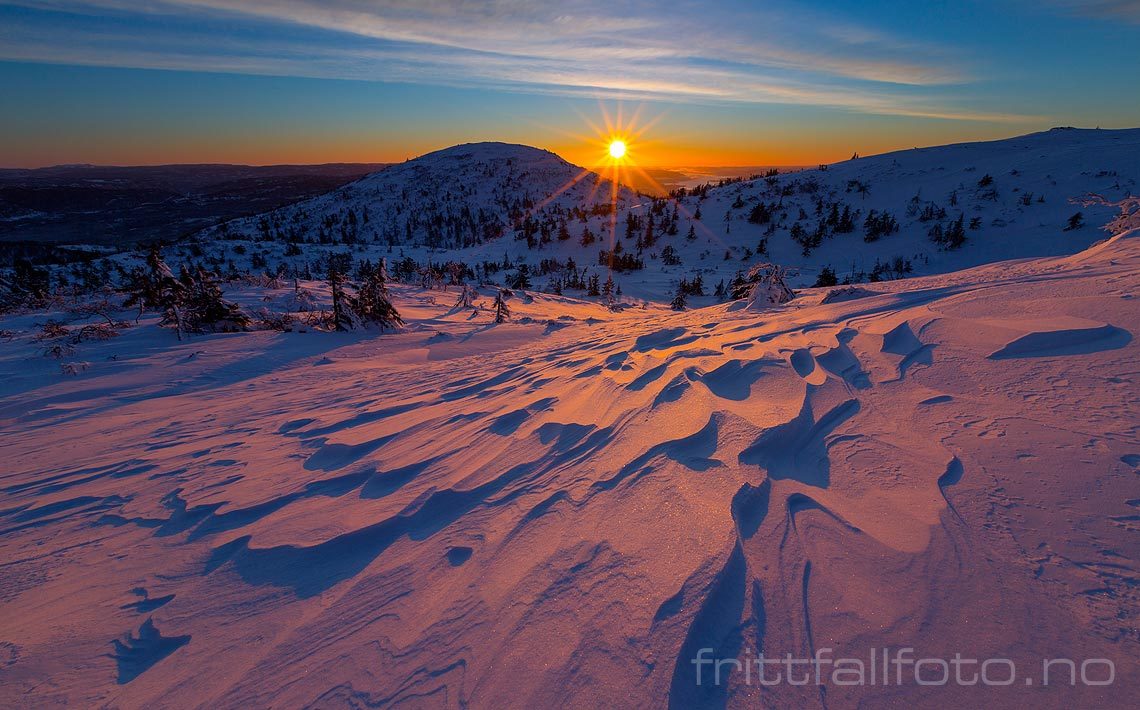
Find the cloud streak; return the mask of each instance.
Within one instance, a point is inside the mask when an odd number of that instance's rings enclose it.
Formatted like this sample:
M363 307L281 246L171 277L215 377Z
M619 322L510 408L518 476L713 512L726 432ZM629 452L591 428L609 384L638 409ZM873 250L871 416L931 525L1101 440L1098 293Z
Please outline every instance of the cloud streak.
M1084 16L1109 20L1119 20L1134 24L1140 24L1140 0L1050 0L1051 3L1070 13Z
M374 2L353 0L160 0L141 6L122 0L18 0L5 3L27 9L24 25L0 31L0 57L16 60L487 87L532 93L714 102L772 103L826 106L866 113L973 121L1023 121L1030 117L968 110L947 102L945 93L971 81L971 72L951 51L797 10L755 12L749 8L719 12L682 0L667 7L642 0L617 8L592 0L569 0L558 4L512 0L472 3L437 0ZM46 21L53 16L68 18L66 23Z

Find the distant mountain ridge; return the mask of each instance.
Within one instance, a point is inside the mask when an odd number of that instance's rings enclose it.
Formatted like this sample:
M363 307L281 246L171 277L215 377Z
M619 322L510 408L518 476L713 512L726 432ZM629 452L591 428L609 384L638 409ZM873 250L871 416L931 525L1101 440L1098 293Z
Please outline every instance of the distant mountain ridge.
M30 169L0 169L0 243L22 242L34 252L38 243L47 249L53 244L71 243L108 245L120 247L156 240L175 241L225 219L262 212L306 198L325 193L349 181L384 168L384 163L258 166L215 164L136 166L75 165Z

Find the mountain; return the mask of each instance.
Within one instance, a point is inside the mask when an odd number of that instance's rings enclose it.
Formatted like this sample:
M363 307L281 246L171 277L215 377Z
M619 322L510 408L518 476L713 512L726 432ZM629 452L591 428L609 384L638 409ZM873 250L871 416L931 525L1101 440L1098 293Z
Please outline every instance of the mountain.
M910 261L915 273L937 273L1004 259L1074 253L1103 237L1100 228L1119 214L1118 202L1140 191L1140 130L1088 130L1062 128L1004 140L906 150L833 164L824 168L745 182L710 191L700 203L706 216L704 223L713 238L735 246L753 246L765 236L770 257L814 279L824 265L833 267L839 277L867 278L877 260L884 264L897 256ZM868 243L865 223L871 212L891 214L899 228ZM958 218L962 218L964 242L958 247L931 239L934 228L947 234ZM772 222L752 225L747 219L760 203L771 208ZM790 237L796 222L804 229L806 243L819 231L823 237L805 253L804 244ZM852 232L838 232L833 221L850 209ZM1084 227L1066 231L1068 219L1082 211Z
M1011 139L909 150L852 160L816 169L708 184L660 198L644 197L619 188L615 212L609 213L610 184L548 152L522 146L488 143L457 146L398 165L327 194L254 218L240 220L203 235L207 242L224 237L205 249L215 268L242 270L256 257L257 268L301 276L321 273L330 257L351 251L354 259L402 261L404 276L448 262L462 264L470 280L504 283L516 280L520 265L526 264L531 288L584 296L591 278L614 278L624 297L669 302L682 282L699 282L689 305L711 305L716 284L727 284L757 261L771 261L790 267L794 284L806 287L818 282L859 283L950 271L1004 259L1076 253L1104 236L1100 228L1120 214L1120 202L1136 192L1140 171L1140 130L1055 130ZM1069 229L1069 221L1080 211L1080 225Z
M1140 695L1140 437L1140 310L1140 234L1134 229L1072 256L1015 260L954 273L839 289L810 289L786 306L758 313L728 303L677 313L653 305L614 313L589 300L533 292L511 299L512 322L494 324L486 288L471 308L452 308L456 295L397 283L392 297L409 325L399 333L248 332L176 339L151 312L113 338L82 339L57 360L41 356L53 340L42 313L17 313L0 319L0 421L5 459L0 481L0 688L12 705L276 707L927 707L932 697L964 706L1116 707ZM251 312L297 300L293 284L254 286L248 281L227 287ZM862 685L810 682L812 656L863 667ZM1009 686L915 684L942 677L939 663L957 661L967 682L981 671ZM770 661L764 679L795 673L770 688L730 662L754 663L761 653ZM1043 659L1073 659L1053 666L1043 690ZM327 308L329 293L302 281Z
M496 240L529 220L536 224L556 218L563 221L578 214L607 215L614 193L620 209L636 197L625 187L617 187L594 173L566 162L551 152L525 146L491 142L460 145L430 153L345 185L329 194L301 202L255 218L239 220L225 225L217 234L226 238L242 237L297 242L423 246L435 249L460 249Z
M737 180L657 200L619 191L617 212L606 213L605 184L547 152L498 144L457 147L368 176L339 190L165 249L172 266L203 265L232 273L227 281L156 264L157 280L134 287L170 304L170 321L222 305L220 288L251 316L251 331L177 336L155 310L126 309L107 286L135 254L44 272L21 265L13 309L0 315L0 437L5 459L0 479L0 691L16 705L367 707L783 707L928 706L940 670L967 680L984 671L1004 686L951 682L937 688L939 704L1094 707L1122 706L1140 694L1140 436L1140 309L1140 199L1135 194L1137 131L1058 131L1003 141L900 152L796 173ZM827 263L859 285L804 288L777 305L693 295L681 312L664 304L681 281L725 279L765 257L787 262L810 284ZM391 299L404 326L333 331L326 312L365 291L357 282L387 258ZM836 683L831 659L891 668L891 682ZM623 294L589 295L611 270ZM823 685L807 680L812 658L826 659ZM874 270L895 255L912 270ZM497 322L494 301L508 305L509 319ZM350 277L323 281L329 267Z

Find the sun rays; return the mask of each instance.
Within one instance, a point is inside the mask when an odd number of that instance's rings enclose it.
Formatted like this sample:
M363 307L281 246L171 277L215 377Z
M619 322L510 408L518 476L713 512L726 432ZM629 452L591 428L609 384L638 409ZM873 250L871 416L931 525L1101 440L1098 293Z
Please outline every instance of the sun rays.
M669 195L669 191L639 163L647 155L652 156L655 143L649 136L652 129L666 114L659 113L647 119L642 116L646 104L640 104L629 114L620 102L612 113L604 102L598 101L601 122L574 109L589 131L582 133L556 131L596 150L594 160L534 208L538 211L584 180L591 182L586 204L593 204L600 191L608 192L609 217L607 233L609 249L613 249L618 239L617 228L623 186L639 194L638 185L649 186L657 197ZM723 239L714 233L688 210L678 199L675 206L701 236L709 238L718 245L723 245Z

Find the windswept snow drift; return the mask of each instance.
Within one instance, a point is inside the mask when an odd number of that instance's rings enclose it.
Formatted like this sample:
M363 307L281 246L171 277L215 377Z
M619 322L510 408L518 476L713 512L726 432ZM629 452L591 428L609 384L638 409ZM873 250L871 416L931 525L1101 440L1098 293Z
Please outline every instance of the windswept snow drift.
M874 285L848 298L810 291L783 308L761 313L717 307L680 313L633 309L618 314L565 297L512 300L515 322L494 327L487 312L455 312L410 289L396 289L397 304L412 325L400 335L259 333L197 337L183 343L147 324L85 350L92 367L74 378L53 377L24 335L5 347L0 361L4 472L0 478L0 692L6 704L257 706L756 706L944 703L1102 707L1135 699L1140 691L1140 545L1140 389L1138 385L1140 238L1132 231L1075 256L1002 263L942 276ZM695 684L693 658L705 647L717 657L809 657L818 650L862 660L881 648L913 647L918 658L1007 658L1017 663L1017 681L1010 687L761 686L735 671L719 686ZM1113 686L1039 686L1042 658L1112 659Z

